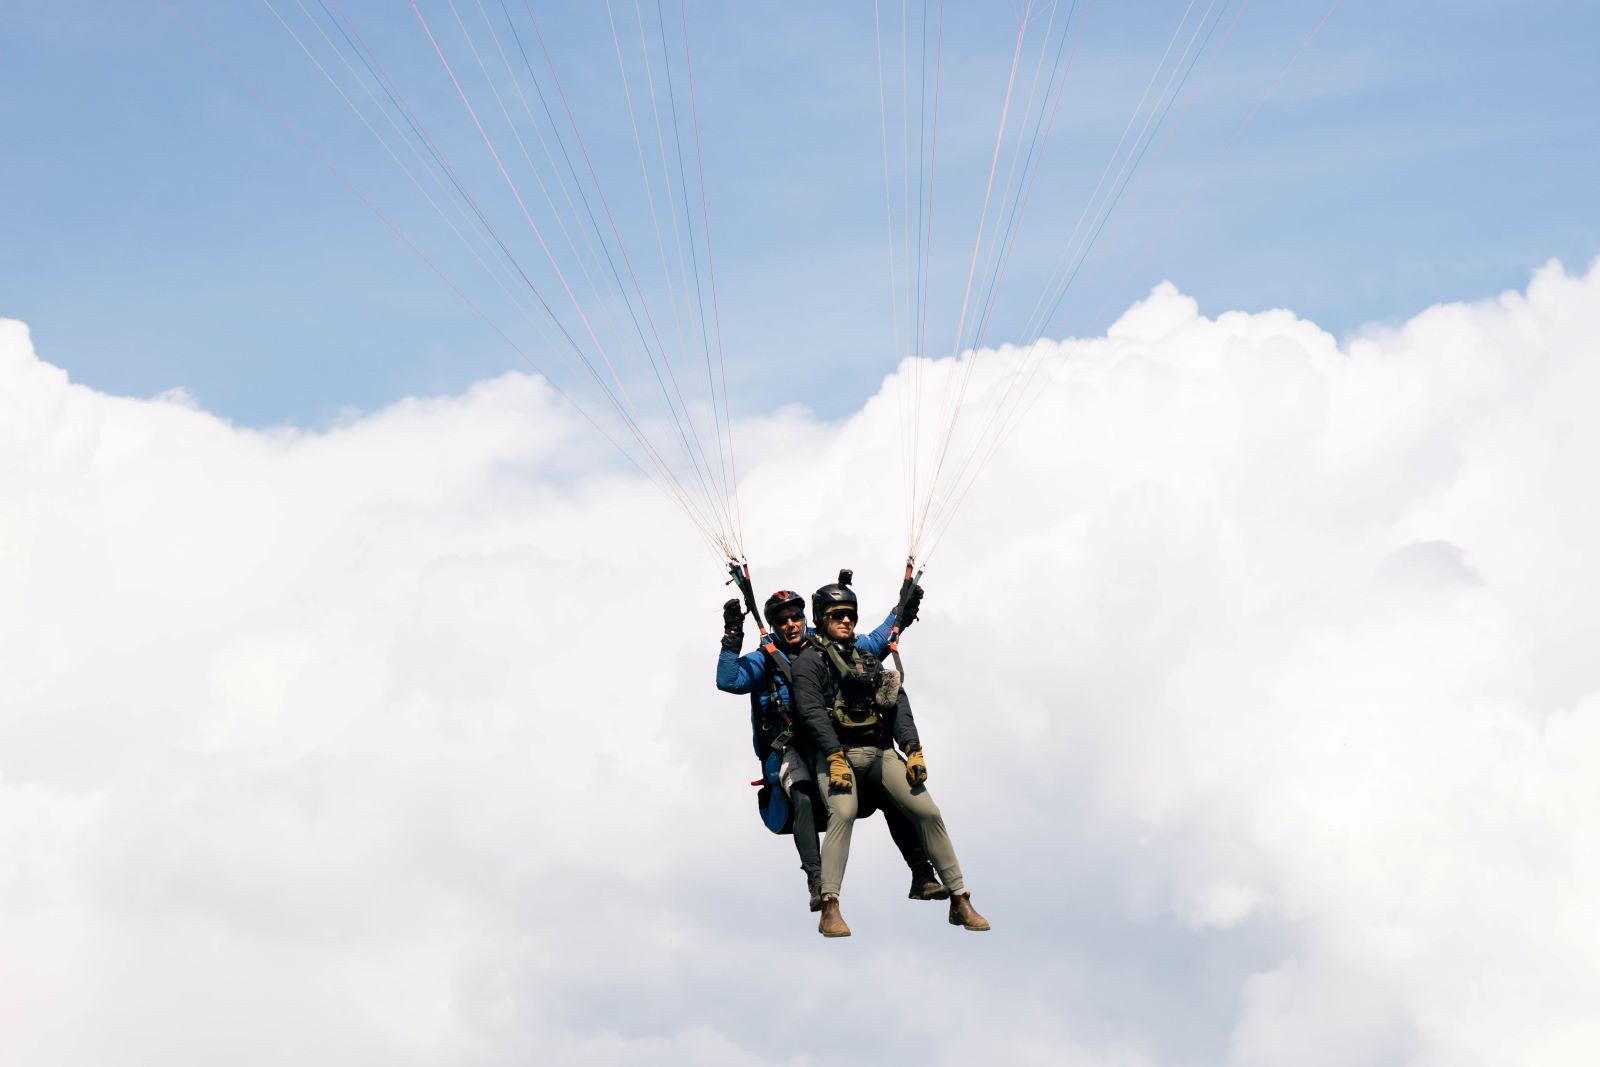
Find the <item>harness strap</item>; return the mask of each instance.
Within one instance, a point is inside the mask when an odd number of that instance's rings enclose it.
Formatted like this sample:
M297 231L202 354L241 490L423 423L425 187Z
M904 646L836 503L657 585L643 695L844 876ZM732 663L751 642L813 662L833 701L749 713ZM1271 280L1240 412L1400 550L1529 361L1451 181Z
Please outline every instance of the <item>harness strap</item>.
M851 658L848 664L834 641L820 634L814 636L836 674L838 692L835 697L832 710L834 719L842 725L851 729L866 729L880 727L881 720L875 703L868 703L865 715L858 720L849 714L850 709L843 696L843 685L846 678L862 670L862 655L853 645L850 650Z
M791 747L795 732L794 720L790 701L780 700L779 674L787 685L791 701L794 693L794 683L788 658L768 639L764 639L761 648L776 670L769 674L767 688L767 707L775 710L784 727L775 734L769 746L769 750L781 753L785 752Z
M761 648L782 676L792 692L794 683L790 664L788 658L778 650L770 635L763 633Z
M914 558L908 557L900 593L900 597L893 614L894 621L891 630L888 648L896 668L903 678L905 673L899 652L899 638L903 628L903 620L913 592L920 582L922 571L913 572L915 564Z
M814 637L834 668L841 677L849 674L860 667L860 652L852 647L852 662L847 664L834 641L818 633Z

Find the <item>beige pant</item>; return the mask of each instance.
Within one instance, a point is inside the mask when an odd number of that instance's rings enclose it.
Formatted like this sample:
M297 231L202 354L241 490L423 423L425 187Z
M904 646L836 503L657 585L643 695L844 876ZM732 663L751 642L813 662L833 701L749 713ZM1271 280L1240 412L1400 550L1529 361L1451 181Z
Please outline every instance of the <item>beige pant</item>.
M964 880L939 808L922 784L913 786L907 781L905 760L894 750L855 747L845 750L853 771L856 791L866 788L877 790L885 803L892 804L905 815L917 829L926 852L945 886L953 893L964 892ZM816 780L822 788L830 815L821 851L821 891L838 895L847 863L852 831L858 810L857 792L838 792L828 786L827 760L820 757L815 766Z

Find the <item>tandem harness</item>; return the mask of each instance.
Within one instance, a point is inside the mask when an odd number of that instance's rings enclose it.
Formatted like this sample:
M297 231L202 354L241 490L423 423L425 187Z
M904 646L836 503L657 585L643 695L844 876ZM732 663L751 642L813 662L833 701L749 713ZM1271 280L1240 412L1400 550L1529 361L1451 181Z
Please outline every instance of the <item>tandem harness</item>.
M885 668L878 658L851 645L843 646L818 633L812 639L828 661L835 677L837 689L831 712L837 726L841 743L848 747L857 747L866 744L882 747L890 746L890 718L885 712L895 707L899 695L900 675L897 671Z
M750 615L756 619L761 638L761 648L771 666L767 701L764 706L759 693L751 693L753 742L762 766L762 777L750 784L759 787L757 801L763 824L775 834L792 833L792 814L780 781L780 768L785 755L792 744L794 733L788 702L782 699L779 677L792 697L793 679L788 659L778 648L760 619L747 562L730 558L727 565L731 583L739 589Z
M793 691L788 658L769 641L761 646L771 666L764 702L761 693L751 693L753 742L762 767L761 778L750 784L759 786L757 797L758 810L764 825L775 834L792 833L792 813L781 782L781 765L793 742L795 733L790 707Z

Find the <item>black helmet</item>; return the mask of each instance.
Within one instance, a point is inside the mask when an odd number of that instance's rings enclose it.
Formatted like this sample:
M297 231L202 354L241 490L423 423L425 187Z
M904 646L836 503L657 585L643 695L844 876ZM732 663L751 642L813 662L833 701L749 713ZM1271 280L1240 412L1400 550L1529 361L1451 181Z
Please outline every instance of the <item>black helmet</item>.
M769 626L776 626L774 619L775 614L791 605L799 606L804 615L804 598L798 593L791 590L784 589L776 592L767 599L763 607L763 615Z
M833 583L819 588L812 596L813 618L819 625L827 609L843 605L858 610L858 602L855 592L847 585L840 583Z

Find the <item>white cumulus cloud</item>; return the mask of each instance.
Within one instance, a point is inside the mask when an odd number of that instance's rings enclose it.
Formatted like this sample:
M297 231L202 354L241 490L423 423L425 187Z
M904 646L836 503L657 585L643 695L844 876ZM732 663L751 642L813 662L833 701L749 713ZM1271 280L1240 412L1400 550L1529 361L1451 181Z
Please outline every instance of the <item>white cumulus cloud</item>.
M1600 609L1600 419L1600 268L1579 276L1549 265L1520 293L1426 312L1343 343L1287 311L1208 317L1168 285L1129 311L1103 338L1050 345L1034 406L977 484L930 564L924 616L904 646L932 779L990 935L952 930L938 906L904 900L904 872L877 819L859 832L843 899L853 939L817 938L792 848L755 820L744 703L711 687L724 590L714 562L670 502L619 467L542 381L512 373L453 397L407 401L324 432L240 430L180 391L141 401L79 387L35 353L20 322L0 326L0 1062L35 1065L210 1064L824 1063L849 1058L1061 1064L1591 1064L1600 1053ZM825 425L798 406L740 424L742 503L758 586L809 589L853 565L870 613L893 593L906 532L898 451L901 380L892 378L851 418ZM1024 356L1004 348L973 363L972 420ZM961 367L947 359L922 368L935 390Z

